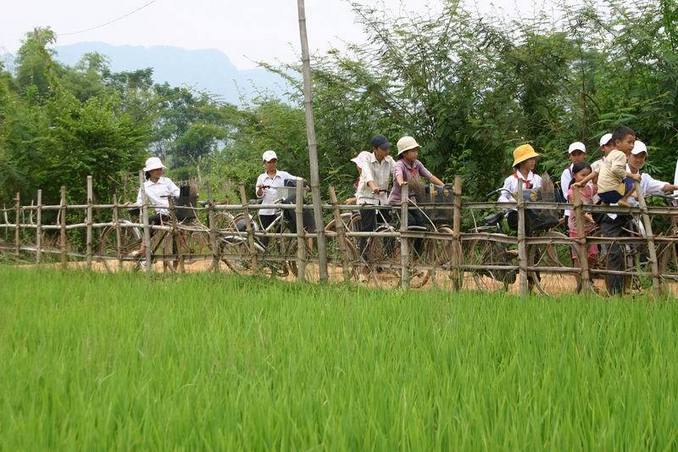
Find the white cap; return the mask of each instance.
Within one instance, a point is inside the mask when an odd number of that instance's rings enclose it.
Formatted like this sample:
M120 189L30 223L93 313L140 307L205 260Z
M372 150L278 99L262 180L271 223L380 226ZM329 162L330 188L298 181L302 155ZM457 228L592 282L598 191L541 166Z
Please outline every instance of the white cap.
M641 141L640 140L636 140L633 148L631 152L631 154L636 155L643 153L643 152L647 154L647 148L645 144Z
M586 153L586 149L585 145L581 142L573 142L573 143L569 145L568 152L568 154L572 154L575 150L578 150L583 152Z
M262 158L264 162L268 162L274 159L277 160L277 156L274 150L268 150L263 153Z
M604 146L608 144L612 138L612 134L610 133L605 133L601 138L599 144L600 147Z
M158 157L151 157L146 160L143 170L145 172L151 171L157 169L166 168Z
M397 144L398 152L398 156L409 150L411 150L420 147L414 138L410 136L404 136L398 140Z

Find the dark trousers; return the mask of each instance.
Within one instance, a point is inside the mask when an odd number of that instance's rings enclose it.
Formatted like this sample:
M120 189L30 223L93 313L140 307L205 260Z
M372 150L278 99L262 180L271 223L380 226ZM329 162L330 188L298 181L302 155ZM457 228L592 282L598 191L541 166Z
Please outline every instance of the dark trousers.
M361 216L360 229L361 232L371 232L376 230L378 221L383 221L390 222L390 211L386 208L382 208L378 209L381 214L377 214L377 209L367 208L361 208L360 211ZM365 255L368 241L366 237L360 237L358 241L358 247L362 258L365 258ZM386 243L388 245L388 238Z
M606 237L624 237L629 235L625 229L629 228L630 217L624 215L620 215L613 219L606 215L603 215L600 220L601 234ZM622 271L627 269L625 267L624 250L624 244L616 242L608 245L606 270ZM605 275L606 283L609 292L614 295L619 294L623 294L624 286L624 276L620 275Z
M425 220L421 211L417 210L411 210L411 208L408 212L408 227L417 226L426 227L428 222ZM423 250L424 240L425 239L417 238L413 240L413 248L417 255L421 256Z

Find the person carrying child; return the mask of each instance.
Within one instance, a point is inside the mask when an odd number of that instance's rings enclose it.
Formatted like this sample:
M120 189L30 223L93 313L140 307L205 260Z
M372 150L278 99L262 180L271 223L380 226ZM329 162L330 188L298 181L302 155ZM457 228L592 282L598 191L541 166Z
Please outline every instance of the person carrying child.
M601 202L607 204L616 204L629 207L628 198L635 192L634 181L640 181L640 176L627 172L627 158L634 146L636 135L633 130L622 125L613 132L611 141L614 146L613 150L608 153L598 168L598 172L594 171L585 178L575 183L577 187L585 187L587 183L597 177L597 184L598 196Z

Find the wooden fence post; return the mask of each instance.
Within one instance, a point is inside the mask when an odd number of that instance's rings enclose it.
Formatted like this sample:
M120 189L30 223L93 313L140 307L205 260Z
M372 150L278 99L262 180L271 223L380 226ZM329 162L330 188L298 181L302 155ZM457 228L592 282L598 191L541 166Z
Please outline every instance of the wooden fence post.
M67 243L66 226L66 215L67 211L66 206L66 187L61 185L60 192L60 208L59 213L60 219L60 240L59 242L61 258L61 264L63 269L66 269L68 266Z
M522 180L518 179L518 197L517 204L518 226L517 235L519 264L519 288L521 297L526 297L529 293L528 270L528 257L526 239L526 229L525 206L523 191Z
M585 221L583 209L583 203L581 197L581 188L573 185L574 207L572 211L570 211L570 215L575 215L577 233L577 237L576 241L577 245L577 253L579 257L579 262L581 270L581 289L584 291L589 291L592 289L591 285L590 272L588 258L588 248L586 238L586 234Z
M304 282L306 277L306 253L305 234L303 218L304 196L304 180L301 178L297 178L296 183L296 203L295 207L297 242L297 254L296 258L297 262L297 278L299 282Z
M93 192L93 183L92 176L88 174L87 179L87 197L86 220L86 257L87 269L90 270L92 269L92 238L93 234L92 227L92 222L93 214L92 216Z
M42 243L42 189L38 189L37 194L36 217L36 264L41 264L41 257L42 249L41 251Z
M636 195L640 206L643 223L645 228L648 250L650 266L651 266L653 291L655 295L660 295L662 291L661 281L653 232L651 220L647 211L647 205L639 182L635 182Z
M250 265L252 270L256 272L258 267L257 262L257 251L255 246L255 242L253 222L253 218L250 213L247 196L244 184L240 184L239 189L242 207L243 207L246 218L246 229L248 238L248 242L250 250L251 263Z
M15 200L15 252L17 259L20 255L21 242L20 237L21 212L20 193L16 193Z
M337 235L336 239L338 244L342 266L342 272L344 281L350 281L350 267L351 263L348 254L344 223L341 218L341 214L338 206L338 202L334 186L330 186L329 189L330 200L333 210L333 214L335 222L335 231Z
M463 251L461 237L461 207L462 185L462 180L460 176L455 176L453 193L454 197L453 226L453 233L454 241L452 242L452 261L453 269L452 273L453 281L453 288L456 292L463 288L464 271L460 268L463 262Z
M408 218L409 192L407 182L401 185L401 213L400 226L401 266L401 287L407 290L410 286L410 263L409 240L404 235L406 235L408 230Z
M120 272L123 268L123 262L121 246L121 231L119 219L119 207L117 198L117 194L113 194L113 207L112 218L115 231L116 249L116 256L118 264L118 269Z
M148 273L152 272L153 267L152 256L151 229L150 229L148 209L149 205L148 198L145 191L145 179L143 169L139 173L139 180L142 193L142 204L141 208L143 231L144 232L143 239L145 250L145 261L146 259L145 271Z
M208 222L210 242L212 250L212 263L211 270L218 273L220 269L221 252L219 236L216 223L214 205L211 189L209 183L207 187L208 197L208 202L207 206L208 212Z

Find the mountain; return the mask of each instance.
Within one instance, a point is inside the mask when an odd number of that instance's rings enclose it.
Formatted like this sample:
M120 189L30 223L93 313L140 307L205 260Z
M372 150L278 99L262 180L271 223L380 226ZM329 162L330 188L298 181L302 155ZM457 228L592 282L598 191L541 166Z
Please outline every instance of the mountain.
M287 84L281 77L264 69L238 70L224 53L216 49L190 50L167 46L154 46L150 47L123 45L119 46L98 42L84 42L75 44L56 47L57 59L67 65L75 65L87 52L96 52L106 56L113 72L137 70L149 67L153 69L154 80L159 83L166 82L174 86L186 86L211 93L230 103L239 104L241 96L247 99L262 91L281 96L287 88Z

